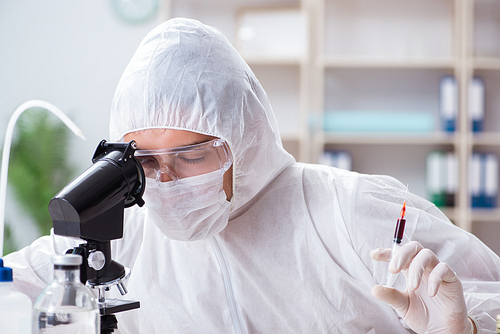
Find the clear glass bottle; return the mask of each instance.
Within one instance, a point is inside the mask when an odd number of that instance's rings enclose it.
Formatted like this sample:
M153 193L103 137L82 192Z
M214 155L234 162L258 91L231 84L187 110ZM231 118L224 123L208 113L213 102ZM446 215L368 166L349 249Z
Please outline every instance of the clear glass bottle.
M31 329L30 322L32 314L32 304L30 298L22 293L11 289L13 278L13 273L11 268L4 267L2 258L0 261L0 333L19 334L31 333Z
M38 297L33 307L33 334L100 334L100 318L98 305L90 289L80 282L80 272L79 267L82 262L82 257L79 255L64 255L60 256L53 256L52 261L54 265L54 280Z

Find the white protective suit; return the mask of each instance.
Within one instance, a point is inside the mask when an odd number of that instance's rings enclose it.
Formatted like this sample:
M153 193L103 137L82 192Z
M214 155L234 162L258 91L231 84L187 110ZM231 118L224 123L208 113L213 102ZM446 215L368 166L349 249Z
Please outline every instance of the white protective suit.
M126 209L124 238L113 242L114 259L132 269L126 299L141 300L141 309L118 314L119 333L396 333L411 333L392 308L371 296L370 289L377 284L386 284L387 264L371 260L370 253L375 248L391 246L394 229L405 195L405 186L390 177L364 175L323 166L298 163L283 149L275 118L266 94L250 69L219 31L193 20L173 19L159 26L145 37L124 73L118 86L112 108L110 128L111 141L120 141L128 132L152 128L183 129L226 139L234 157L232 209L228 225L221 233L207 240L187 242L169 240L148 218L147 206ZM453 225L433 204L409 193L408 200L406 239L417 240L454 269L463 283L469 312L481 333L495 333L494 318L500 311L500 259L474 236ZM5 264L14 268L16 286L34 298L51 279L50 253L63 251L79 241L52 235L42 238L23 250L5 257ZM395 287L404 288L404 276L400 274Z

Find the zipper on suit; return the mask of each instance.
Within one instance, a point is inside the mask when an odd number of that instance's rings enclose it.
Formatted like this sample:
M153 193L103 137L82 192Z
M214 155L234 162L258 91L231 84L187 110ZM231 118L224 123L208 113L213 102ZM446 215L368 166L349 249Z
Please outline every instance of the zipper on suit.
M235 332L238 334L246 334L243 324L234 296L232 285L231 275L229 269L228 263L222 251L218 242L215 237L209 239L211 245L213 249L220 267L226 294L226 296L230 312L233 324L235 328Z

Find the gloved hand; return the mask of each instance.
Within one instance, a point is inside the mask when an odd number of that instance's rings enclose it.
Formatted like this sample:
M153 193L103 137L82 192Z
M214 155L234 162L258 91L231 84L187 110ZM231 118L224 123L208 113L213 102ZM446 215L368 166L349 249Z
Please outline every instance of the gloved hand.
M377 249L371 252L371 256L374 260L389 262L389 270L394 273L402 271L406 279L407 285L403 291L379 285L374 286L371 291L374 297L391 305L401 316L409 327L417 333L430 333L465 334L476 333L475 325L468 317L467 309L464 298L462 285L455 273L446 263L440 262L436 255L430 250L424 248L419 242L413 241L404 245L399 249L391 260L391 249Z

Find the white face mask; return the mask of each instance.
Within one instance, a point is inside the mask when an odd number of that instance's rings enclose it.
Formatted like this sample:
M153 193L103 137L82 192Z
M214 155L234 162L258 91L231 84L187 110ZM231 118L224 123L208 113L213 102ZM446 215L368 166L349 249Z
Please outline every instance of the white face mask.
M227 226L230 212L230 203L226 199L226 195L223 189L223 178L218 171L192 177L181 179L176 182L172 181L159 183L152 179L146 179L146 187L144 199L149 212L149 217L153 222L168 238L183 241L191 241L209 238L219 233Z

